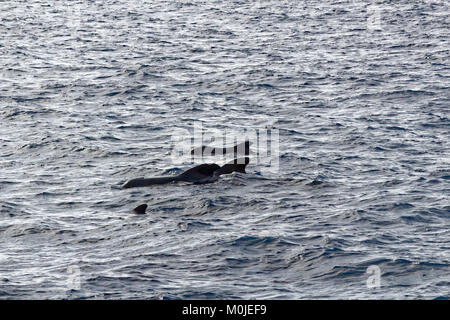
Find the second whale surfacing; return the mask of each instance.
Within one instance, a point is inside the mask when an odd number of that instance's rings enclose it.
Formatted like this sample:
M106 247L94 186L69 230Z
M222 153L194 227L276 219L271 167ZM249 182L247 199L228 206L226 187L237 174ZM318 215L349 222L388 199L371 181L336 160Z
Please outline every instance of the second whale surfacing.
M191 155L196 156L219 156L229 154L234 154L235 156L239 155L243 155L248 156L250 153L250 148L251 142L247 140L232 147L221 147L223 148L218 147L204 146L197 147L191 150Z
M239 158L231 161L222 166L215 164L202 164L194 167L176 176L170 177L140 178L129 180L121 188L128 188L141 187L164 184L175 182L205 183L216 181L221 174L229 174L233 172L238 172L245 173L245 166L249 163L250 159L247 157L243 158Z

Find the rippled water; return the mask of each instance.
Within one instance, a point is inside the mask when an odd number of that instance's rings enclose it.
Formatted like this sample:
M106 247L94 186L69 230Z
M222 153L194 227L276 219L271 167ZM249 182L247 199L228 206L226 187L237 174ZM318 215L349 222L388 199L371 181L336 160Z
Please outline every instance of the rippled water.
M308 298L423 299L449 298L450 286L450 144L449 4L445 1L380 1L375 4L362 1L197 1L139 0L69 1L0 1L0 123L0 296L4 299L130 299L213 298L304 299ZM129 178L174 174L190 167L192 163L173 164L170 143L174 129L192 130L195 122L215 130L260 129L270 128L279 130L279 172L274 174L251 162L246 174L234 173L208 185L171 185L123 190L118 187ZM146 215L133 215L130 210L142 202L149 205Z

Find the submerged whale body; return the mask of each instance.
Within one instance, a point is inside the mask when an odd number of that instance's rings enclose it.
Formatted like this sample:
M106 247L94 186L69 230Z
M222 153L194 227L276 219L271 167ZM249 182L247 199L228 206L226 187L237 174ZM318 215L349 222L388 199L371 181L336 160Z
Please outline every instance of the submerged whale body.
M177 182L206 183L216 181L221 174L229 174L233 172L238 172L245 173L245 168L249 161L249 157L243 158L235 159L222 166L215 164L202 164L188 170L176 176L170 177L140 178L130 180L125 183L122 188L142 187Z

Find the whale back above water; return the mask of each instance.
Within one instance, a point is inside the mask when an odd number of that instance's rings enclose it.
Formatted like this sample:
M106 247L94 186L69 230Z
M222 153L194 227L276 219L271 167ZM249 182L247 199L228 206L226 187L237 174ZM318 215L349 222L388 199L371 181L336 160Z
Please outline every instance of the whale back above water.
M215 171L216 171L221 168L219 165L215 164L203 164L198 166L197 166L186 171L178 176L181 180L179 181L195 182L213 176Z
M233 172L238 172L245 173L245 167L249 162L250 158L246 157L244 158L235 159L222 166L222 167L216 164L202 164L194 167L176 176L168 177L142 178L133 179L126 182L121 188L129 188L140 187L164 184L176 182L206 183L216 181L221 174L229 174Z
M191 155L198 156L216 156L230 154L234 154L235 156L240 155L250 155L250 148L251 142L247 140L247 141L238 144L232 147L225 147L221 148L217 147L203 146L197 147L191 150Z
M248 163L249 163L250 159L246 157L244 158L235 159L227 163L221 167L214 173L215 175L228 174L235 172L246 173L245 168Z

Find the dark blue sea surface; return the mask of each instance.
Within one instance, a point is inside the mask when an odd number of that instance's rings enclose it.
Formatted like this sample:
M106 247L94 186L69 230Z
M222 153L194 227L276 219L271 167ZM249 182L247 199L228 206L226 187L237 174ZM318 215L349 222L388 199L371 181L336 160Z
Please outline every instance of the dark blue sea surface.
M407 1L306 0L302 1L93 0L63 1L0 1L0 299L449 299L450 286L450 2L435 0ZM279 132L279 169L274 171L250 161L246 174L234 173L209 184L175 184L123 190L119 187L130 178L176 174L195 165L191 162L173 163L171 140L178 129L192 131L196 123L220 131L272 129ZM148 204L147 215L132 214L132 209L143 202Z

